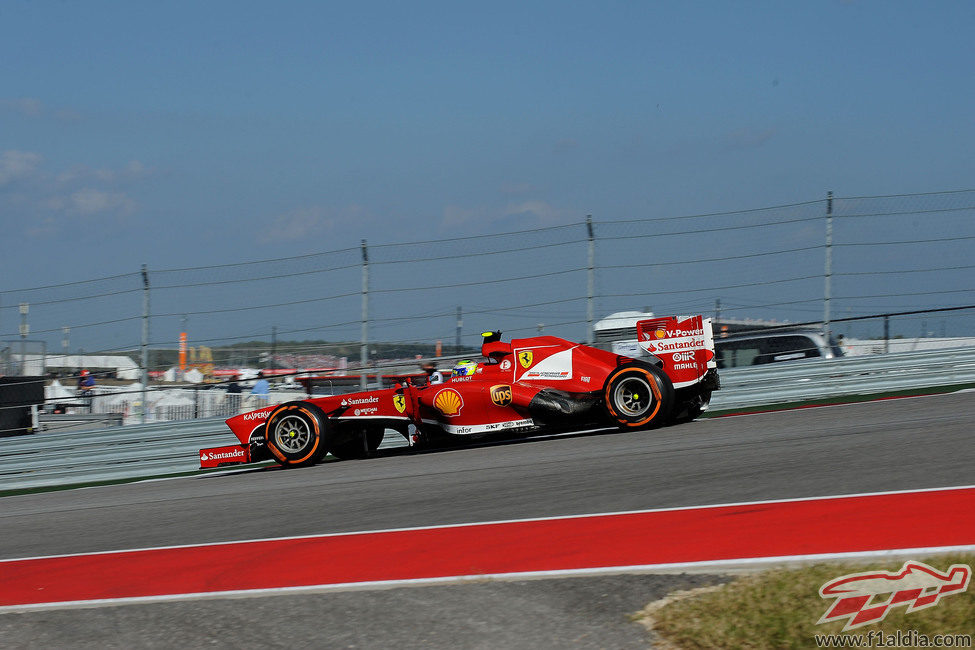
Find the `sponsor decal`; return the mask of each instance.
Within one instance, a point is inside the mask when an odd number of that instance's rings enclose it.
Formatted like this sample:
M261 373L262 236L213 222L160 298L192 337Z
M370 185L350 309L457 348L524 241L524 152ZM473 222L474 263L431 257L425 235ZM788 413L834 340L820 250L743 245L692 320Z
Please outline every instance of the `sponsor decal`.
M512 400L512 387L509 385L497 385L491 387L490 392L491 400L494 405L501 407L505 407L511 404Z
M570 378L570 371L533 371L523 375L522 379L536 379L559 380L566 380Z
M270 413L270 410L264 410L266 411L261 411L246 413L243 416L244 421L257 420L266 419Z
M616 341L612 342L612 352L621 355L632 357L640 356L642 348L641 347L641 343L637 340L633 340L631 341Z
M349 398L343 399L340 405L343 407L365 404L372 404L378 402L379 398L375 396L368 396L360 398Z
M511 369L512 365L511 361L508 359L504 359L500 364L500 368L502 371L506 371Z
M675 388L685 387L698 382L710 368L716 367L713 350L711 324L710 320L698 315L679 320L676 316L644 320L637 323L638 343L645 351L658 357L664 362L664 369L670 376Z
M572 349L558 352L541 360L535 365L521 375L520 380L531 380L564 381L572 378Z
M580 378L583 383L591 383L591 377L589 376L582 376Z
M378 412L378 408L373 407L371 408L367 408L355 409L354 414L355 416L364 415L370 415L374 414Z
M223 464L236 463L243 463L250 462L250 458L249 447L236 445L223 447L204 449L200 450L200 468L212 468L217 467Z
M530 350L525 350L518 353L518 357L520 365L525 369L527 369L531 367L533 360L533 352Z
M937 605L943 597L966 592L971 576L971 566L959 564L952 565L945 574L918 561L907 561L898 572L872 571L844 575L825 583L819 590L820 596L825 599L836 598L835 602L820 619L817 624L847 619L843 631L882 621L893 607L905 605L908 613Z
M686 338L670 339L664 342L650 342L644 346L650 353L661 352L675 352L685 350L691 351L706 348L704 338L684 337Z
M460 393L453 389L448 388L440 391L434 398L434 405L444 416L451 417L458 415L463 407L464 403Z
M521 419L523 420L518 420L495 423L484 425L484 429L487 431L496 430L507 430L520 428L533 425L535 423L530 419Z
M530 418L524 419L479 425L465 426L459 426L444 424L444 428L448 433L458 435L509 431L534 427L535 422Z
M393 402L394 406L399 413L404 413L406 406L406 401L405 396L400 394L401 395L393 395Z
M228 452L210 453L205 453L201 454L201 460L218 460L242 458L246 455L243 449L236 449Z

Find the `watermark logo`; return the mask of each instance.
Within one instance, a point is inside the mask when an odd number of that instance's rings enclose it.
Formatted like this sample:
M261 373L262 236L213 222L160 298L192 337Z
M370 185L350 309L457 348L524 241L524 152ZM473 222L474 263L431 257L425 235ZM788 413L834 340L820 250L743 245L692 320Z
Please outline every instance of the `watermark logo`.
M823 599L837 598L816 624L848 619L842 631L847 631L883 620L892 608L903 605L907 607L907 613L937 605L942 597L962 593L967 589L971 576L971 566L959 564L952 565L945 574L918 561L907 561L898 572L874 571L844 575L823 584L818 593Z

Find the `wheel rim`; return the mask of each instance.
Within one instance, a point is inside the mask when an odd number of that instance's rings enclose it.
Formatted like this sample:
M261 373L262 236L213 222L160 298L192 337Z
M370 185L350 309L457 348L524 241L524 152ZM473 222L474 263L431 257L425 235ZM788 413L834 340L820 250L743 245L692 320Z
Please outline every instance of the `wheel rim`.
M310 443L312 436L311 428L305 419L297 415L286 415L275 424L273 436L276 446L284 452L295 453L302 451Z
M613 392L614 402L623 415L630 417L637 417L643 415L651 408L654 399L651 387L644 379L637 377L628 377L619 382Z

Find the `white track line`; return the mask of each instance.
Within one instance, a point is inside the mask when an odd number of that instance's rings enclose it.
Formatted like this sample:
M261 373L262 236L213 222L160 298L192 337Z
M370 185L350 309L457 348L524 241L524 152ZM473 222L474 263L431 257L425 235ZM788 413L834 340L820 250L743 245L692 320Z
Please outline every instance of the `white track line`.
M359 535L366 535L469 527L602 517L680 511L777 504L865 497L975 489L975 485L944 487L819 496L688 506L683 506L638 510L541 517L480 522L472 522L370 530L302 535L177 545L74 553L55 555L0 559L0 564L19 561L99 555L203 547L223 545L233 545Z

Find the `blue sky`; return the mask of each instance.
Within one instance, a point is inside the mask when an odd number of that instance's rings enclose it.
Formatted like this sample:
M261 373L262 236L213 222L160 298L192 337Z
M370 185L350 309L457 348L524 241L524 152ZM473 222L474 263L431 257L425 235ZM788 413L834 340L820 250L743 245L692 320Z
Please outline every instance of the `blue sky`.
M490 3L173 2L169 3L8 1L0 7L0 225L5 237L2 290L137 270L234 262L351 247L362 238L382 244L578 222L587 213L606 220L691 214L821 199L829 189L845 197L971 188L975 161L975 5L969 2L822 2L542 2Z

